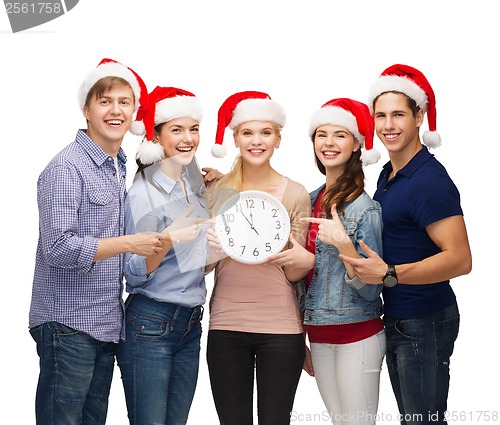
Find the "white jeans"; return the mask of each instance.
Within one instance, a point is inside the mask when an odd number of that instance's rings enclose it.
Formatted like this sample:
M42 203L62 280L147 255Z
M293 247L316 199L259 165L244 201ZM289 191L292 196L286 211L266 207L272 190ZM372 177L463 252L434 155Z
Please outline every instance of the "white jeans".
M340 344L311 343L311 354L317 385L333 424L337 425L352 424L374 424L378 407L380 374L386 350L385 330L381 330L378 334L354 343Z

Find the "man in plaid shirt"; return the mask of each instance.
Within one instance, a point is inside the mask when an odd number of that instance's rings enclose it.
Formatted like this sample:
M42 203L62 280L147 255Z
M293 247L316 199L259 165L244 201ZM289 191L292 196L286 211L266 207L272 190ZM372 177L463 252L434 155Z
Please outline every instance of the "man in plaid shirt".
M145 84L134 71L118 62L105 58L84 80L78 93L80 106L87 121L87 129L78 131L75 140L54 157L40 175L37 188L39 215L39 233L29 321L30 332L36 343L41 365L36 398L36 424L104 424L106 419L109 392L114 368L115 346L124 335L122 287L122 253L129 252L144 255L152 255L160 250L168 235L159 233L140 233L124 236L124 201L126 193L126 157L120 145L132 122L134 113L147 94Z

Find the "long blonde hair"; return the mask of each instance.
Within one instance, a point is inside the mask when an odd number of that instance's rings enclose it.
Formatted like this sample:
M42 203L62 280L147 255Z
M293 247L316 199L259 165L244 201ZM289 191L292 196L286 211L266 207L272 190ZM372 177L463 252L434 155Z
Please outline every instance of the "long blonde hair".
M226 199L236 192L242 192L244 175L243 170L243 159L240 154L235 158L230 171L221 178L210 188L209 195L209 207L213 213L217 213L218 209ZM272 122L272 127L278 137L281 136L282 127L276 123ZM236 138L240 127L244 123L241 123L233 129L233 137Z

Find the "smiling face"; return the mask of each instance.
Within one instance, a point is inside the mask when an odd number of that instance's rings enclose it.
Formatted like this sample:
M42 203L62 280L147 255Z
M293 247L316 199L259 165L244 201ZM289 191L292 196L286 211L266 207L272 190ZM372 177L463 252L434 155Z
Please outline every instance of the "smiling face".
M84 114L87 120L87 134L107 152L114 156L109 150L118 150L125 134L130 127L135 107L134 102L134 95L130 86L126 85L116 85L105 91L99 96L93 96L84 108Z
M408 151L413 151L420 147L419 129L423 121L424 113L421 109L415 114L410 107L408 103L408 98L404 94L389 92L379 96L374 103L374 115L375 129L378 137L384 144L390 155L404 153Z
M189 117L183 117L170 120L162 124L159 129L159 133L155 134L155 139L163 146L165 154L165 158L169 158L181 165L188 165L192 160L195 154L199 144L199 122Z
M354 136L344 127L337 125L326 124L318 127L315 132L314 139L314 150L317 157L325 168L327 172L333 172L342 170L354 151L360 150L360 144Z
M250 121L240 124L235 130L234 137L235 145L240 151L243 161L253 165L260 165L268 162L274 153L274 149L279 147L281 139L281 135L275 123L268 121Z

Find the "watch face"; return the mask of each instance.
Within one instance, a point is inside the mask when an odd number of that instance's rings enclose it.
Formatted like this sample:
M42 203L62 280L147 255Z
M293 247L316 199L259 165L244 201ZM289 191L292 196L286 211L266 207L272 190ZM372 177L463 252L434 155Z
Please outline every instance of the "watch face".
M397 278L391 275L387 275L384 279L383 281L383 285L387 287L394 287L398 282Z
M287 242L290 232L290 223L288 212L278 199L262 191L243 191L232 196L222 205L215 219L215 230L226 254L233 259L242 263L251 264L263 263L266 258L281 251Z

